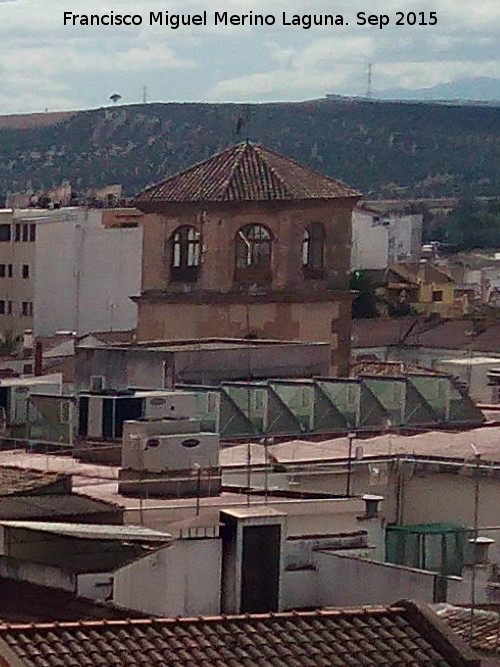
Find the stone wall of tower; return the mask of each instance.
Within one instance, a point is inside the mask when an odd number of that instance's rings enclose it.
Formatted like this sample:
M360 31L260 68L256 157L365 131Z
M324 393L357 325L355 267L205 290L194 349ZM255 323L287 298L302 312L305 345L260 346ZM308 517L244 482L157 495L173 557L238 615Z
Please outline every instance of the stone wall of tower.
M331 372L346 373L349 361L351 322L351 296L349 290L352 199L339 200L321 200L210 204L163 204L159 212L146 214L143 223L144 235L142 293L138 300L138 340L147 340L253 336L286 340L308 340L329 342L332 349ZM242 285L235 273L235 246L238 230L249 224L265 225L273 237L269 281L255 286ZM201 234L201 259L198 280L194 282L170 281L171 235L182 225L194 226ZM302 243L305 230L314 222L323 224L325 231L324 271L321 277L307 278L302 265Z
M211 291L228 292L239 288L235 281L235 241L238 230L248 224L257 224L266 226L274 236L271 263L272 280L268 287L272 290L288 290L306 292L325 288L346 291L349 283L352 200L312 200L303 202L290 202L210 204L167 204L163 212L146 214L144 221L144 243L142 292L155 291L181 292L190 291ZM198 282L188 286L169 281L171 252L169 241L174 231L183 225L193 226L200 232L202 239L201 269ZM322 222L326 232L325 255L325 280L305 279L302 273L301 253L304 230L314 222Z

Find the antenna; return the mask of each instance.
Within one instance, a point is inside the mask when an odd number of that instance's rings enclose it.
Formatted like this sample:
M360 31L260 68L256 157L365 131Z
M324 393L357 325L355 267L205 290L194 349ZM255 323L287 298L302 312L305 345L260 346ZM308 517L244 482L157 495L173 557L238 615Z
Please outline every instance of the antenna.
M236 140L242 133L242 129L246 126L246 141L248 141L248 132L250 128L252 117L251 109L250 105L246 105L244 110L242 110L237 120L235 128L233 132L233 140Z
M146 104L147 102L147 86L143 86L143 93L142 98L143 104Z
M369 99L373 98L372 97L372 63L368 63L367 74L367 82L366 97Z

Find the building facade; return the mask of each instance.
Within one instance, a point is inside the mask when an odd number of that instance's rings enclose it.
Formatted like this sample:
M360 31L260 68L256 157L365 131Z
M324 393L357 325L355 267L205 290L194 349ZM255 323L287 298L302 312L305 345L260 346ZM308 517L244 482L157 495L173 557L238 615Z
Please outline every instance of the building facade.
M4 340L18 337L24 330L33 328L34 300L35 247L36 231L36 216L27 211L14 211L10 209L1 209L0 214L0 337Z
M136 206L147 214L144 220L143 266L141 295L138 299L138 339L143 341L166 339L193 339L211 337L260 338L328 342L331 347L331 372L345 372L348 366L351 313L351 295L349 289L351 222L352 209L358 197L357 193L343 184L304 168L295 162L245 141L192 168L140 193L136 199Z
M365 206L355 207L352 222L352 245L351 266L353 270L376 269L382 269L399 262L413 262L419 259L422 245L422 230L423 216L415 214L408 215L397 212L393 212L385 214Z
M49 336L60 330L73 331L80 335L95 331L115 331L131 329L136 326L137 308L129 297L138 294L140 289L142 234L139 212L133 209L88 209L74 207L51 212L52 216L37 226L36 259L34 330L37 336Z

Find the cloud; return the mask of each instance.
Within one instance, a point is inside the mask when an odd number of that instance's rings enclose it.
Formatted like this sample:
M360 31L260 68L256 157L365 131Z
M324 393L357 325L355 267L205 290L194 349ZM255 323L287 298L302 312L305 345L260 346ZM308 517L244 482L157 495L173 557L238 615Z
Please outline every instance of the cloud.
M327 92L361 94L365 87L366 65L373 63L374 88L427 86L465 76L496 76L500 57L498 0L476 0L473 4L447 0L403 0L387 0L375 4L369 0L337 0L332 10L331 0L310 0L306 9L302 0L225 0L223 5L217 0L106 0L87 0L83 3L72 0L0 0L0 90L9 91L0 95L4 111L29 111L44 108L83 108L107 101L110 88L118 85L126 100L125 91L138 91L146 84L153 99L239 101L289 100L323 96ZM278 19L275 26L265 27L239 26L197 27L172 30L164 26L148 26L149 12L199 13L206 10L210 18L215 10L241 14L274 13ZM143 14L145 22L136 28L63 26L63 11L87 14L109 12ZM301 14L340 13L348 17L349 25L342 27L314 27L308 30L280 25L282 11ZM396 12L424 12L426 17L431 10L437 13L437 26L395 26ZM389 13L393 23L383 31L374 26L356 26L357 11Z

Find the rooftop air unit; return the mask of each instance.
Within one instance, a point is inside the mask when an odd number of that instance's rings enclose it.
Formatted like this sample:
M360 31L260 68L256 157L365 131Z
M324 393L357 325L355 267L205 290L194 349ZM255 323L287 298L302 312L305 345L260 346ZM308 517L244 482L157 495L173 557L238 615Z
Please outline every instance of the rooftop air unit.
M170 471L191 470L197 468L210 468L218 466L219 444L218 434L197 432L189 434L185 433L181 434L152 436L135 441L133 447L129 448L129 454L124 456L123 467L151 473L161 473Z

